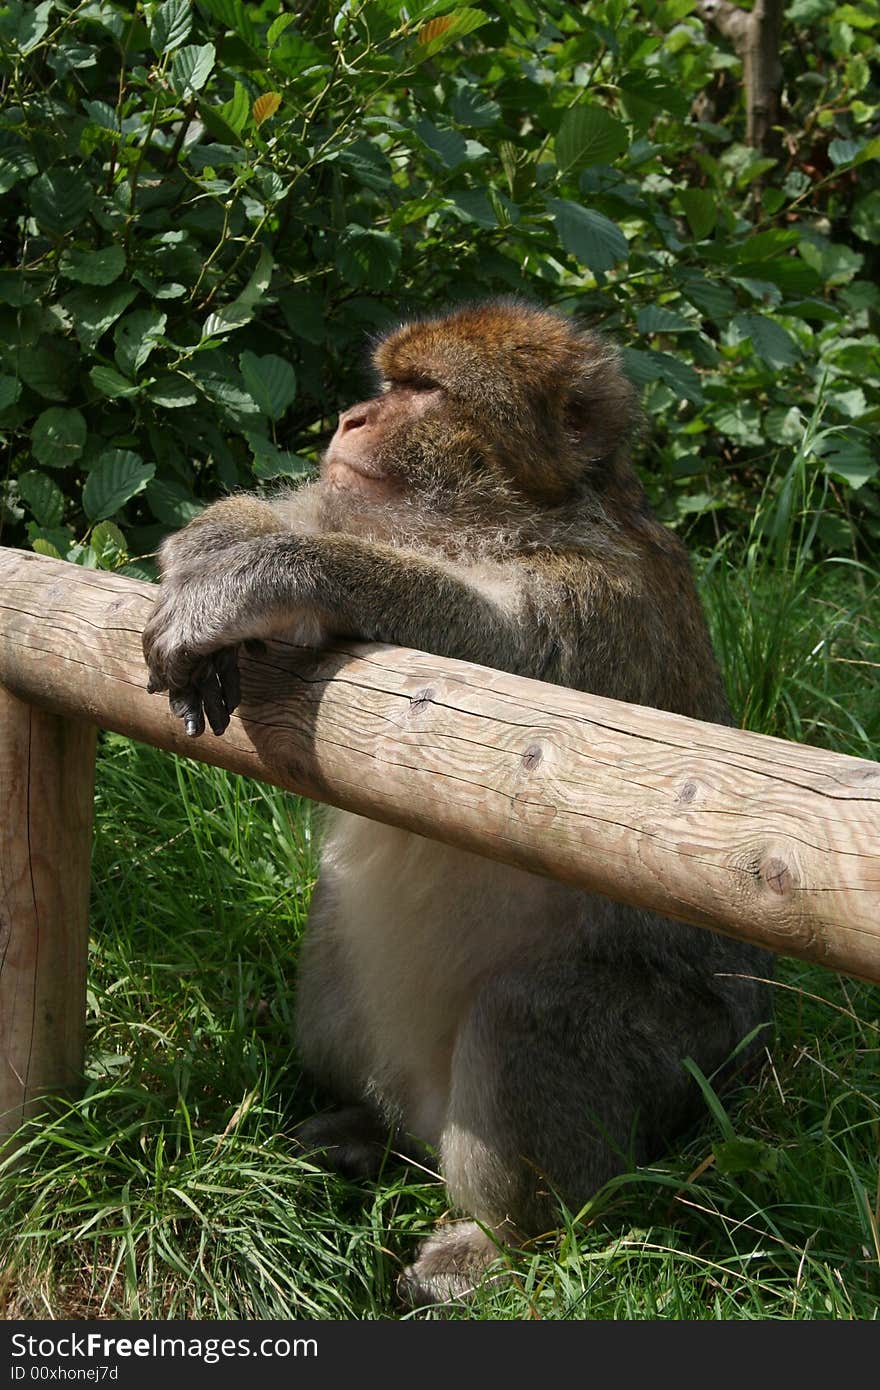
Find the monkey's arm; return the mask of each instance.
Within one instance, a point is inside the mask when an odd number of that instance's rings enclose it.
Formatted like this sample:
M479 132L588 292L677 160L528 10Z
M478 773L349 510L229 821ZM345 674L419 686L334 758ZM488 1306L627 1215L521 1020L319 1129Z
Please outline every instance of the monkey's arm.
M210 515L170 541L163 553L163 589L143 636L152 691L168 690L172 708L192 735L203 733L206 715L214 733L222 733L240 699L236 647L249 640L284 635L310 645L317 631L406 645L527 674L537 674L545 657L540 636L526 620L528 604L514 579L484 581L447 563L341 533L300 536L271 528L280 524L268 506L257 503L266 513L255 514L266 530L250 539L233 539L218 530L219 548L212 542Z

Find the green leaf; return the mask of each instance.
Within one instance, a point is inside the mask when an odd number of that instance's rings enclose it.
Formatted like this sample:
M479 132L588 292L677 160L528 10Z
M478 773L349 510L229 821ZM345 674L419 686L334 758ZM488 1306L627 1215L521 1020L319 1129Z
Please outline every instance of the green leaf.
M536 167L532 153L508 141L500 141L498 147L499 156L511 196L516 201L525 200L535 183Z
M327 325L324 312L323 300L319 294L301 289L285 289L279 293L278 300L288 328L297 338L313 345L323 347L327 333Z
M53 0L43 0L40 4L24 6L20 5L5 7L13 12L10 17L16 20L13 41L20 54L26 55L33 51L41 42L47 32L51 11L53 7Z
M138 393L138 386L125 378L113 369L107 366L98 364L89 371L90 379L97 390L103 395L111 399L134 396Z
M171 83L176 93L182 97L193 95L203 88L213 69L216 58L216 51L212 42L204 45L189 45L177 51L174 55L171 67Z
M488 22L489 16L481 10L462 6L453 13L429 20L421 26L416 36L415 56L420 59L432 57L450 44L459 40Z
M665 82L655 75L643 71L625 74L617 79L621 102L627 115L638 130L645 130L662 111L668 112L682 120L686 116L690 102L690 95L685 87L680 88Z
M150 558L144 558L131 561L120 568L119 573L138 580L148 582L156 582L158 577L155 563Z
M86 443L87 429L85 418L78 410L59 407L52 407L43 411L34 422L31 432L31 444L34 455L44 467L64 467L78 459L82 454Z
M695 240L699 241L710 235L716 225L718 208L715 194L707 189L686 189L679 191L677 196Z
M627 376L636 386L644 386L656 381L664 381L679 399L685 399L695 404L702 404L703 398L702 388L699 376L693 368L678 358L666 353L650 350L624 348L621 353L622 363Z
M260 413L256 403L242 384L238 384L220 373L208 370L203 364L195 363L192 370L198 386L212 402L222 407L239 426L243 424L253 424Z
M267 44L271 49L289 25L296 19L296 15L288 13L279 15L270 25L266 35L266 40Z
M253 458L252 469L255 476L260 479L269 480L279 477L301 478L313 471L308 461L293 453L281 450L264 437L252 432L246 432L245 437L252 451Z
M75 360L72 355L44 339L39 344L21 350L18 363L21 377L32 390L51 400L63 400L70 392L78 375Z
M802 440L806 426L802 413L796 405L783 406L772 407L766 412L764 424L765 431L769 438L780 444L797 444Z
M852 231L862 240L875 245L880 244L880 188L875 188L856 201L853 207L850 224Z
M327 54L326 49L322 49L298 32L282 34L269 51L269 58L272 66L282 72L286 78L297 79L307 73L310 79L324 78L329 80L331 69L326 60Z
M199 99L198 104L199 114L211 136L225 146L228 152L228 160L235 163L241 156L242 137L222 116L222 107L212 106L206 99ZM211 149L216 150L221 147L216 145Z
M165 525L176 528L182 527L192 520L204 509L204 505L194 499L189 491L180 483L175 480L155 478L147 485L145 496L153 516Z
M34 470L28 470L18 476L18 490L20 495L27 504L34 518L41 526L50 527L57 526L62 520L65 500L63 492L51 478L44 474Z
M135 377L154 349L165 330L167 315L154 309L134 310L118 323L114 334L116 362L122 372L130 377Z
M388 194L394 185L391 165L385 153L369 140L359 139L354 141L338 154L338 164L356 179L362 186L384 195Z
M5 148L0 155L0 195L5 194L22 178L30 178L36 175L38 167L33 155L26 147Z
M493 228L498 226L498 217L486 192L482 189L463 189L451 195L453 204L464 216L467 220L475 222L480 226L487 228Z
M660 333L667 334L694 330L695 325L683 316L662 306L654 305L649 305L638 311L636 322L639 332L646 335Z
M83 506L88 518L95 521L110 517L120 510L130 499L145 489L155 472L155 464L144 464L138 454L128 450L112 449L102 454L88 476L83 492Z
M610 162L629 148L629 139L624 125L599 105L573 107L565 113L555 140L555 155L558 168L562 175L576 172L589 165Z
M192 18L190 0L167 0L154 11L149 32L150 42L155 53L160 56L180 46L190 34Z
M51 527L40 526L37 522L27 522L26 528L29 539L33 547L38 553L51 554L58 558L67 558L71 546L75 541L70 527L58 525ZM37 546L38 541L48 543L52 550L42 550Z
M605 272L628 257L628 244L625 237L616 224L602 214L586 208L567 200L549 199L548 206L553 215L559 239L566 251L594 272Z
M761 1141L744 1137L736 1136L714 1145L715 1164L718 1172L724 1174L740 1174L750 1172L765 1172L771 1174L777 1173L779 1162L779 1151Z
M828 144L828 154L832 164L836 167L850 163L856 159L862 151L864 142L860 140L842 139L835 139Z
M113 246L97 251L87 251L73 250L66 252L61 258L60 273L67 278L82 283L102 286L109 285L119 277L125 268L125 255L122 246Z
M91 351L106 331L121 315L136 296L135 289L127 287L99 287L71 291L62 301L63 306L71 315L78 338L86 350Z
M46 172L34 179L29 186L32 213L40 227L52 233L60 234L74 230L84 219L91 207L93 198L91 185L82 175L65 168L57 168Z
M104 129L117 134L121 133L121 125L116 109L106 102L98 100L87 100L82 103L94 123Z
M757 355L772 368L779 368L792 365L800 356L798 345L788 332L773 320L761 315L750 313L741 313L734 318L731 325L740 340L745 339L750 340Z
M231 99L219 108L220 116L238 136L241 132L250 114L250 104L246 89L240 82L236 81L234 87L234 93ZM288 20L294 16L287 16Z
M854 164L859 165L872 160L880 160L880 136L875 136L864 144L855 159Z
M172 409L184 407L195 404L198 399L198 393L193 384L186 378L182 376L165 375L153 382L148 390L148 396L154 403L167 409Z
M117 525L110 521L102 521L92 529L90 544L96 558L98 567L105 570L116 570L128 560L127 545L123 533Z
M67 556L68 561L87 569L93 570L98 568L98 558L91 546L76 543L69 548Z
M296 397L296 379L293 369L288 362L273 354L258 356L250 352L243 352L239 358L239 364L246 387L262 413L272 420L279 420Z
M716 323L725 322L736 309L736 297L729 287L708 279L696 273L684 272L677 277L684 295L705 317Z
M387 289L392 286L401 258L401 246L399 241L389 233L374 229L349 227L339 239L336 258L336 264L340 274L347 283L357 288L364 286L376 290Z
M761 445L766 443L759 410L756 404L741 401L715 409L712 414L712 423L718 431L742 445Z
M202 331L202 339L217 336L221 336L242 326L253 318L258 303L268 289L274 265L272 254L266 247L261 247L257 266L241 294L234 300L206 318Z
M413 128L419 138L437 157L444 166L449 169L456 168L465 159L467 152L467 141L461 133L449 127L441 128L426 120L416 121Z
M452 99L450 106L451 114L457 123L476 129L487 129L496 125L501 119L502 114L500 104L477 86L466 86L458 89Z
M219 20L226 28L230 29L252 47L259 42L257 32L241 0L201 0L202 7ZM251 2L247 8L255 8Z
M853 278L864 264L864 256L845 244L831 241L817 233L812 233L806 237L800 246L800 253L807 264L822 280L826 287L844 284Z
M21 383L19 379L10 375L1 375L0 380L0 412L4 411L14 404L19 398L21 393Z
M867 444L849 428L824 430L814 443L814 452L821 458L826 472L856 490L878 475L878 461Z
M66 556L66 549L64 556L54 543L42 537L36 537L32 542L32 548L34 552L49 558L61 560Z

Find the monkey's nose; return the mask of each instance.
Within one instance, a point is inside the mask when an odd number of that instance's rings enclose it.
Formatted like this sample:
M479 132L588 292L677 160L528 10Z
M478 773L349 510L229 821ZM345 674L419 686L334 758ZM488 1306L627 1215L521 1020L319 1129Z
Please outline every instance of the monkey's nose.
M349 431L364 426L368 421L368 411L366 405L355 405L339 415L337 433L344 434Z

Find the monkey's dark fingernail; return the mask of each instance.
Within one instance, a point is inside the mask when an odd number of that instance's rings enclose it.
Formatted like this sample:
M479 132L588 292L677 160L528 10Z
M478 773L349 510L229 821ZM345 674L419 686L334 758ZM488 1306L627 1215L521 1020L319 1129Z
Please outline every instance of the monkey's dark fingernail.
M185 722L185 731L188 736L193 737L199 736L203 730L204 724L202 720L198 719L194 716L189 716Z
M213 733L217 736L221 735L229 725L229 716L219 684L215 679L214 689L201 691L205 713Z
M220 683L227 711L231 714L241 702L241 689L238 665L237 649L228 649L219 654L216 660L217 673Z

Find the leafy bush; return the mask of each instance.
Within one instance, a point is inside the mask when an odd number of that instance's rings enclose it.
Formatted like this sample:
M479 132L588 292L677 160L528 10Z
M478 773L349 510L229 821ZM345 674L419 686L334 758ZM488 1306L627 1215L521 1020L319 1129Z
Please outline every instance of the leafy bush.
M340 405L365 394L368 337L398 316L489 293L521 293L578 313L619 340L655 425L648 465L652 493L666 519L724 529L760 496L773 454L795 449L820 397L825 415L812 444L840 502L819 540L838 545L852 520L880 535L876 452L866 430L880 411L880 344L874 330L880 298L869 264L880 220L877 59L880 54L879 5L795 0L787 12L784 154L774 161L739 143L738 62L694 14L695 0L600 0L589 5L491 0L474 9L443 0L313 0L292 13L276 0L170 0L146 6L127 0L14 0L0 9L0 64L6 95L0 119L0 171L6 268L0 274L0 424L9 452L0 505L6 540L89 564L150 573L147 557L164 531L185 522L218 491L298 476L314 458Z

